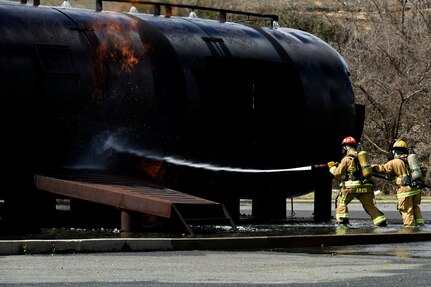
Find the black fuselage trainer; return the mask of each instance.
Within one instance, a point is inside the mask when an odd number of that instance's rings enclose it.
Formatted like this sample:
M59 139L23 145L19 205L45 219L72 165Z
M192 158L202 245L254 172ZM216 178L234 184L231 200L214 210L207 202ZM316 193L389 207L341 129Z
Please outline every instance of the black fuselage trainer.
M228 171L206 170L205 166L263 170L299 167L338 159L341 139L349 135L360 139L363 125L363 107L356 105L346 63L335 49L315 36L303 31L287 28L262 27L197 18L75 9L68 9L0 1L0 60L1 120L3 147L2 163L6 170L1 181L6 187L0 193L0 198L16 195L32 185L28 176L43 171L69 168L106 170L110 172L126 172L164 186L225 203L234 213L240 198L251 198L257 202L255 213L271 216L270 208L274 202L297 196L322 189L324 199L317 203L316 219L329 219L331 202L328 193L329 175L315 174L311 171L250 173Z

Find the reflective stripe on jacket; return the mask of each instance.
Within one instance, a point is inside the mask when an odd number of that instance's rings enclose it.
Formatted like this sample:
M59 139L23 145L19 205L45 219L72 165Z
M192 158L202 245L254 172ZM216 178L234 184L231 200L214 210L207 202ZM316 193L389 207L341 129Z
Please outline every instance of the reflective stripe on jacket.
M409 177L409 173L408 168L405 161L401 158L394 158L386 163L377 165L372 168L376 173L388 175L394 177L394 182L398 187L397 194L397 198L402 198L409 197L421 193L421 189L413 188L406 184L406 177ZM400 157L408 157L403 155Z

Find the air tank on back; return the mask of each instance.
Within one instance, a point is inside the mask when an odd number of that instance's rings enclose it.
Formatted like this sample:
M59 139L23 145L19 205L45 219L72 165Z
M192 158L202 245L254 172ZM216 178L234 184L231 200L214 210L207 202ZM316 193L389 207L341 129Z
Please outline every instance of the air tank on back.
M39 170L69 167L92 167L105 168L113 162L112 152L121 156L127 154L161 160L168 157L195 163L206 163L219 166L268 170L311 165L338 158L339 141L347 135L360 136L363 119L355 103L347 66L337 51L320 39L306 32L287 28L262 27L204 19L134 13L101 12L85 9L66 9L0 1L0 78L2 90L2 130L6 139L6 154L4 164L10 170L3 176L16 179L21 172L33 173ZM205 172L202 168L188 169L171 164L155 175L146 171L145 175L179 190L222 200L262 196L284 198L314 191L315 184L308 173L258 175L254 174Z

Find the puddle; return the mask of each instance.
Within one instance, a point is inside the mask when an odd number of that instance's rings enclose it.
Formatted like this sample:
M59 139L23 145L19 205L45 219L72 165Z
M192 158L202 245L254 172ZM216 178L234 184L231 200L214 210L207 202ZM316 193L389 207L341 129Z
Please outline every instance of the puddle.
M226 237L272 236L311 235L335 235L358 234L404 233L431 232L431 225L426 225L422 227L405 228L400 224L390 224L386 227L376 227L367 220L362 221L356 221L348 226L336 226L335 222L325 223L303 222L291 223L245 224L237 226L239 232L234 232L231 226L190 226L196 238ZM172 238L192 237L188 234L149 230L144 232L121 232L117 229L107 229L103 228L95 229L71 228L42 228L39 233L25 234L16 234L0 235L0 240L25 239L74 239L97 238Z

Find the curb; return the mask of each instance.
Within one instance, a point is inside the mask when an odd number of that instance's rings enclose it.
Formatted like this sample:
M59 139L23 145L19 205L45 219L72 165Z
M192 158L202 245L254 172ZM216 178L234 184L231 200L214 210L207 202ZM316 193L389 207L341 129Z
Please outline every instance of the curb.
M259 250L282 249L304 247L315 247L348 245L369 244L378 244L397 243L421 241L431 241L431 233L416 233L411 233L358 234L336 235L314 235L243 237L201 238L159 238L143 239L129 238L95 239L57 240L4 240L0 241L0 255L48 254L73 253L127 252L160 251L205 250Z

